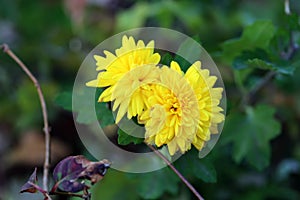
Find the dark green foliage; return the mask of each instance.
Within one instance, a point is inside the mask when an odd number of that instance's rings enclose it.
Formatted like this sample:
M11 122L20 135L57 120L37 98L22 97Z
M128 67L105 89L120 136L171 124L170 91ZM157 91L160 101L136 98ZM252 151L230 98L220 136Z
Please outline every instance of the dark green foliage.
M144 140L144 138L140 138L136 137L133 136L128 134L125 132L120 128L118 130L118 144L123 145L127 145L131 143L135 144L139 144L143 142Z
M246 50L252 50L256 48L263 48L261 49L267 48L275 33L275 28L272 22L268 20L264 20L266 21L258 21L251 25L245 28L241 37L237 39L232 39L225 42L222 46L225 59L231 60L232 59L243 51Z
M91 88L85 88L83 92L81 93L75 93L75 96L73 93L69 92L64 92L60 94L56 97L56 103L65 109L77 113L77 117L76 118L77 122L85 124L89 124L96 121L98 119L101 125L104 127L111 124L114 124L114 121L113 116L111 110L109 110L108 105L107 103L101 103L96 101L88 100L87 101L87 96L91 96L95 95L96 100L98 97L100 92L98 91L94 95L95 90ZM96 117L93 117L93 113L87 111L92 107L95 107L96 113ZM73 102L77 102L76 103L72 105L72 101L72 97L76 99L76 101L73 100Z
M263 105L257 105L255 108L248 107L245 113L231 113L227 118L228 120L223 130L226 137L225 141L233 144L233 158L236 162L240 162L244 159L250 164L259 170L263 169L269 165L270 155L271 155L270 140L275 138L280 132L280 124L274 117L275 109L269 106Z
M181 173L182 173L187 177L195 177L207 183L213 183L217 182L217 173L213 164L210 160L206 158L200 159L198 157L198 153L196 149L192 149L178 160L178 161L175 162L175 165Z
M238 70L243 69L249 69L253 70L257 69L275 71L282 74L287 75L293 75L293 73L295 69L295 67L293 66L287 61L279 58L274 55L270 55L266 50L260 49L256 49L252 51L246 50L248 51L243 51L240 55L235 58L233 62L233 67Z
M140 196L146 199L155 199L161 197L165 192L173 194L173 195L177 193L178 189L178 185L179 179L170 169L166 168L160 170L143 174L138 175L137 178L138 183L137 186L137 191Z

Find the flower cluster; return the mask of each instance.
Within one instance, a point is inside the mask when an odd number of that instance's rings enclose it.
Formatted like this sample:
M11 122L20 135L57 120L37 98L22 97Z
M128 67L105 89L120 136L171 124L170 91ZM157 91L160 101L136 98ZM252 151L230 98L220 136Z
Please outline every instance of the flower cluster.
M192 64L185 73L181 69L180 65L176 62L172 61L169 66L159 66L160 56L158 53L154 53L154 41L150 41L147 45L141 40L135 42L133 37L122 36L122 46L113 53L104 50L105 56L101 56L95 55L98 74L97 79L87 83L87 86L106 88L99 97L98 102L113 102L113 111L117 110L116 124L127 114L128 120L135 116L139 124L143 124L146 130L145 135L145 142L149 144L155 144L158 148L166 144L171 156L178 152L184 153L190 149L192 145L201 150L212 134L218 133L218 126L224 119L223 109L219 106L222 96L223 88L214 87L217 80L217 76L211 76L209 70L201 68L201 62L198 61Z

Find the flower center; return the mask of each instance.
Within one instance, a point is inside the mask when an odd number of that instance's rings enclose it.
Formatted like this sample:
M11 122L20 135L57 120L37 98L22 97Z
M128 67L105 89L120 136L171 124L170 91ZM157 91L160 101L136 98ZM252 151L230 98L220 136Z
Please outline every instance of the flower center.
M173 114L177 114L178 107L177 103L176 103L172 105L170 109L170 112Z
M167 99L166 101L168 104L167 109L172 115L176 115L180 116L181 111L179 102L177 98L172 94L168 94L170 95L167 95Z

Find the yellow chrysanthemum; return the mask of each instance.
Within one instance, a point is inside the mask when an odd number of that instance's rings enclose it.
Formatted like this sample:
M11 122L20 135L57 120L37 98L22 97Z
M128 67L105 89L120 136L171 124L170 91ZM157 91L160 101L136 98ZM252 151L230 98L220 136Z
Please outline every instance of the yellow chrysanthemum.
M136 41L131 37L123 36L122 41L122 46L113 53L104 50L105 57L95 55L98 74L97 79L87 83L87 86L106 88L99 97L98 102L113 102L113 110L118 110L116 120L117 124L126 113L128 119L138 115L138 122L145 125L146 130L145 137L145 141L150 144L154 144L158 147L167 145L170 155L174 155L178 151L184 153L190 149L192 144L200 151L210 139L211 134L218 133L218 126L224 119L223 109L219 106L223 90L222 88L214 87L217 80L217 76L211 76L209 70L201 68L201 62L197 61L184 73L177 62L172 62L170 67L164 66L160 68L156 65L160 62L160 55L154 52L154 41L149 42L146 46L142 40Z
M122 79L115 85L114 91L112 94L112 99L115 99L113 106L113 112L119 107L116 119L117 124L125 114L127 112L128 119L130 119L134 116L140 115L145 108L146 110L149 106L148 99L152 93L151 90L151 85L154 83L158 83L159 75L159 68L154 65L143 65L145 66L135 68L124 75Z
M178 151L183 153L190 149L192 144L200 151L210 138L210 133L217 133L217 125L224 120L224 115L221 113L222 109L218 106L222 95L222 88L213 88L217 78L209 75L209 71L205 69L201 69L201 62L195 62L188 70L185 75L181 70L180 66L175 62L171 62L171 68L163 67L160 78L161 85L153 85L152 88L153 93L149 100L150 105L149 109L140 116L139 122L145 124L146 130L145 138L147 143L154 144L159 147L165 144L167 145L170 155L174 155Z
M145 124L146 130L145 138L147 143L154 144L159 147L165 144L168 146L169 153L173 155L179 150L183 153L190 149L197 129L197 124L199 117L198 102L192 88L184 78L183 76L179 74L174 70L165 66L161 68L160 79L160 83L152 86L152 91L153 93L149 99L150 108L139 117L139 122Z
M122 41L122 46L115 51L115 56L112 52L104 51L105 56L104 57L96 55L94 57L98 63L96 63L97 67L96 70L101 72L98 73L97 79L91 81L86 84L87 86L96 87L105 87L107 88L103 91L98 100L100 102L107 102L115 100L120 100L116 98L120 95L119 91L128 89L124 87L116 89L118 83L127 73L136 68L145 66L146 65L154 65L158 64L160 60L160 56L158 53L154 53L154 41L150 41L146 46L142 40L140 40L136 43L133 37L123 36ZM134 93L133 97L137 96L137 99L134 98L129 106L129 112L128 116L135 116L141 112L143 108L141 108L142 102L138 102L140 97ZM124 105L126 104L115 103L115 110L119 104L121 112L118 116L117 123L124 114ZM113 95L115 91L117 94ZM131 107L131 105L134 106L136 107Z
M224 110L219 106L222 96L223 88L217 87L216 89L214 86L216 82L217 78L216 76L210 76L209 70L205 69L201 69L201 62L197 61L188 69L185 75L185 78L189 83L193 89L194 92L197 97L200 116L197 132L193 141L193 145L199 150L201 150L207 141L210 139L210 135L218 133L218 124L225 120L224 114L220 113Z

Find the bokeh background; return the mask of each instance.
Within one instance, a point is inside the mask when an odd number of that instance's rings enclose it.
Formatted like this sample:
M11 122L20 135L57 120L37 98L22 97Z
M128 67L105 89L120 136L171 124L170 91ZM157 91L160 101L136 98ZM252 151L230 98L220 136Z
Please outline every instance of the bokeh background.
M284 0L261 0L184 0L180 1L170 0L161 1L141 0L15 0L8 1L0 0L0 43L7 43L14 52L21 58L40 81L47 103L51 127L52 141L52 151L51 160L53 165L67 155L83 154L92 158L79 140L74 125L72 113L62 108L57 100L62 93L71 91L77 71L86 55L99 43L112 35L131 28L149 26L170 28L186 34L198 40L216 62L223 77L227 93L228 109L228 118L225 124L225 128L214 150L200 163L193 164L193 159L197 159L196 152L192 151L176 165L206 199L300 199L300 96L299 87L300 81L299 54L296 50L290 58L285 58L283 54L289 51L291 35L293 44L299 44L300 30L299 26L300 2L296 0L290 0L290 8L293 16L287 19L284 9ZM5 53L0 53L0 199L43 199L40 195L19 194L20 187L24 184L36 165L42 171L44 148L41 111L36 90L28 78L14 62ZM134 175L110 170L105 179L93 188L93 199L195 199L188 189L169 171L162 171L149 175ZM263 30L267 36L273 35L267 45L261 45L265 40L253 40L254 44L241 40L238 46L226 46L232 39L241 37L245 29L260 20L268 20L272 30ZM249 50L253 50L258 47L268 54L250 52L268 63L247 63L241 67L239 61L245 57L242 50ZM258 83L264 81L270 70L276 72L260 89L252 94ZM250 33L255 37L260 34L260 29L252 26ZM244 103L244 95L249 95L252 101ZM165 182L158 181L160 177L165 177ZM285 61L281 67L276 67L281 61ZM66 199L66 197L57 197L57 199Z

